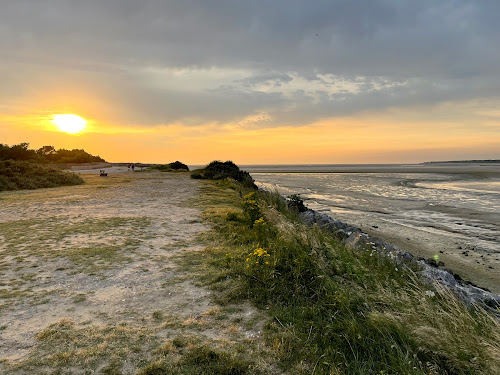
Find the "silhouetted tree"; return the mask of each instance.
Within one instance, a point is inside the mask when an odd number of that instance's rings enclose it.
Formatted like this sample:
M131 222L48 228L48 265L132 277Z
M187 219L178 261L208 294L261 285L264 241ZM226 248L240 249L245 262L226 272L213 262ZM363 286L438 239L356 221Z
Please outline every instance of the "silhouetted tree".
M7 160L30 161L40 162L44 160L33 150L28 148L30 143L24 142L19 144L11 146L1 144L0 149L0 160Z
M37 150L28 149L29 143L24 142L10 147L8 145L0 144L0 160L11 160L26 161L42 163L50 162L53 163L80 163L101 162L105 162L105 160L98 156L94 156L86 152L82 149L75 149L71 150L61 149L57 150L52 146L44 146Z

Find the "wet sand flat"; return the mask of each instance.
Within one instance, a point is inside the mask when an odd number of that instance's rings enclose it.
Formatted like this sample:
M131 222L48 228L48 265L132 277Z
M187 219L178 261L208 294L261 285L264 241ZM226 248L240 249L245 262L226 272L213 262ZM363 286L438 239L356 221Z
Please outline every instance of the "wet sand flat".
M500 163L438 163L434 164L369 164L360 165L338 164L312 165L254 165L242 166L242 169L255 173L432 173L455 174L468 174L474 176L491 177L500 178Z

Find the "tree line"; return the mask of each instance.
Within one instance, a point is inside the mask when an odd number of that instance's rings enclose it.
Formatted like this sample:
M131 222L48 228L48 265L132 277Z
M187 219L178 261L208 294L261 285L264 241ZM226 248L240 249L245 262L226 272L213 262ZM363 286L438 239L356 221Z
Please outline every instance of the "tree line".
M60 149L56 150L53 146L44 146L36 150L29 148L29 143L24 142L16 145L10 146L0 143L0 160L10 160L25 161L37 163L81 163L102 162L106 162L105 160L98 156L91 155L82 149L72 149L74 150Z

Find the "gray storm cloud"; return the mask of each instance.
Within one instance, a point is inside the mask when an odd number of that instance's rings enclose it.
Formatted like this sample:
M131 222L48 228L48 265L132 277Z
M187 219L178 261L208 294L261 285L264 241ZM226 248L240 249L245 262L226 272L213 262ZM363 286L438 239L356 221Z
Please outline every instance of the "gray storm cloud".
M47 89L54 80L62 85L78 85L110 106L118 108L115 121L128 120L146 126L184 121L188 124L208 122L237 122L251 115L266 113L264 126L305 124L323 118L394 106L429 105L452 101L490 99L497 96L500 83L500 29L496 15L500 14L500 3L496 1L416 1L410 0L330 1L204 1L200 0L162 1L109 0L105 1L18 1L2 2L0 16L0 71L3 82L0 88L0 98L13 106L25 96Z

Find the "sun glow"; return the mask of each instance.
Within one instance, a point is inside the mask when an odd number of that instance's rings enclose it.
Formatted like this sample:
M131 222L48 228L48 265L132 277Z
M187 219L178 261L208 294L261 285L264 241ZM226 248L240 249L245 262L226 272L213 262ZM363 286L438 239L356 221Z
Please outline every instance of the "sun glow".
M75 134L80 132L85 128L86 122L83 118L73 114L62 114L53 116L53 121L60 131L72 134Z

